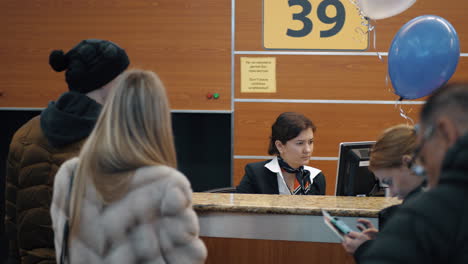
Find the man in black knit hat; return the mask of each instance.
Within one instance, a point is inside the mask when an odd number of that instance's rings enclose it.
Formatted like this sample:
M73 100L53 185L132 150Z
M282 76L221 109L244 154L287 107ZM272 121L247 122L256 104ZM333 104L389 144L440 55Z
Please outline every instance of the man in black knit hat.
M69 91L62 94L57 101L49 103L48 107L38 116L30 120L15 133L11 143L7 162L6 207L5 227L9 242L8 263L55 263L54 236L51 225L50 208L54 178L57 170L64 161L78 155L80 149L85 140L92 130L100 112L102 106L109 92L116 83L116 78L129 66L129 60L125 51L116 44L105 40L89 39L82 41L66 54L62 51L56 50L51 53L49 59L50 66L57 72L65 71L65 76Z

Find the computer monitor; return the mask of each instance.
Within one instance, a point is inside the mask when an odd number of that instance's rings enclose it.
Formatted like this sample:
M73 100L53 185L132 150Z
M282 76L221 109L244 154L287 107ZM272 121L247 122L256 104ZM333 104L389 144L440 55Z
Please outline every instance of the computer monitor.
M370 151L375 142L376 141L366 141L364 142L344 142L339 144L339 158L337 171L336 186L335 192L336 196L373 196L378 191L379 185L373 173L368 169L370 156Z

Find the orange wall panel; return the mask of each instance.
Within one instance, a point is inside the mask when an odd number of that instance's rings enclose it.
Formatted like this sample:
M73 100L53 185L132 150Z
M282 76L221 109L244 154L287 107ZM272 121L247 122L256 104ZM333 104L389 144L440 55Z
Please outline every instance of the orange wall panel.
M445 3L438 0L420 0L407 10L399 15L389 18L375 21L374 23L376 30L376 49L373 48L373 40L372 42L373 32L370 36L371 39L369 49L371 51L387 51L394 36L403 25L410 20L418 16L431 14L440 16L448 20L458 32L462 52L468 52L468 18L465 14L468 7L468 2L465 0L454 0ZM236 50L244 51L259 50L263 50L262 29L262 19L263 15L262 6L262 0L250 1L252 0L236 0Z
M231 98L230 58L231 32L230 20L231 13L229 1L204 0L200 1L175 0L143 1L118 0L106 1L23 1L1 0L0 5L0 16L2 41L0 45L0 55L2 61L0 71L0 107L45 107L48 101L56 99L66 88L63 73L55 73L48 64L48 57L51 50L60 49L67 51L82 39L97 38L112 40L125 48L131 58L131 66L156 71L166 85L172 108L177 109L216 109L229 110ZM209 92L221 94L219 100L207 100L205 95Z
M314 99L337 100L396 100L400 97L394 93L390 79L387 80L387 69L386 56L382 62L375 56L327 56L309 55L305 56L291 55L282 55L276 56L276 77L277 93L241 93L240 57L246 57L242 55L236 55L235 82L236 86L235 95L236 98L257 98L280 99ZM450 81L468 80L468 57L461 57L456 72ZM271 55L251 55L248 57L271 57Z
M366 141L375 140L384 129L397 124L407 122L399 114L399 110L393 105L351 104L303 104L299 103L295 104L287 103L236 103L234 149L235 155L267 155L267 149L269 137L271 133L271 126L280 113L289 111L293 111L302 113L311 119L317 127L317 131L315 135L313 156L320 157L338 157L338 147L340 142L357 141ZM420 105L407 105L402 108L407 110L412 118L417 121L417 114L419 113Z

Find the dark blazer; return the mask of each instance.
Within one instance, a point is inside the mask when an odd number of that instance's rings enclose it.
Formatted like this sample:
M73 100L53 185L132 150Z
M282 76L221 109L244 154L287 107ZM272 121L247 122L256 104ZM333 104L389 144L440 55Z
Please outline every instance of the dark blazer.
M247 164L245 168L245 174L239 185L237 186L236 191L238 193L263 194L279 194L279 190L277 178L276 174L265 167L265 163L266 164L272 160L265 161ZM310 190L315 190L310 194L319 195L324 195L326 186L325 177L321 171L314 179L313 177L313 183Z

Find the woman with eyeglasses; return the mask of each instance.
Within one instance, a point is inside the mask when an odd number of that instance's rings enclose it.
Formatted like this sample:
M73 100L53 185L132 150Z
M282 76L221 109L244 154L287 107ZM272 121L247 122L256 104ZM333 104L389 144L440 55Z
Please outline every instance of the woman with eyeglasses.
M406 201L421 191L424 181L424 177L414 174L414 164L416 162L413 157L417 149L417 137L416 132L413 126L403 125L396 125L396 126L386 129L377 141L371 151L369 167L381 184L386 187L389 195ZM365 242L374 238L378 231L371 222L365 219L358 219L359 225L357 226L362 232L352 232L346 236L343 245L346 251L357 256L367 247ZM395 205L384 209L379 213L379 229L382 229L386 222L393 214L398 209L399 205Z
M398 125L385 130L372 149L370 159L369 168L383 185L388 187L389 195L400 199L404 199L409 195L413 194L422 185L424 178L418 175L415 175L412 169L413 162L413 155L417 148L416 133L412 126L404 125Z
M305 165L307 165L313 152L314 142L314 135L316 128L312 121L300 113L292 112L286 112L279 115L272 126L272 130L268 152L275 157L270 160L247 164L245 168L245 174L241 182L237 188L237 193L266 194L299 195L325 195L325 177L321 170Z

